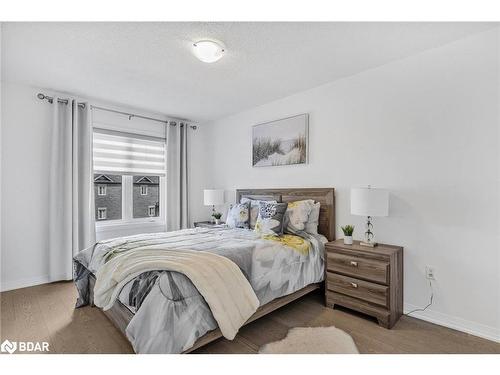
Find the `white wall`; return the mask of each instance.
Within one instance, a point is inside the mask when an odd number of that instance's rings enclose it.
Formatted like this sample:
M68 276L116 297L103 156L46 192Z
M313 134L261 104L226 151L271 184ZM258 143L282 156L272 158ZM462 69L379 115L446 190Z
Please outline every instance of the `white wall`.
M404 245L404 298L406 310L427 305L430 294L424 271L426 265L434 265L436 272L434 305L420 317L486 337L499 339L500 325L499 291L500 287L498 213L499 189L499 165L498 106L499 102L498 55L498 33L495 29L307 91L207 124L211 152L202 155L193 174L208 173L210 183L228 190L239 188L314 187L336 187L336 218L339 225L351 223L356 225L355 237L361 238L364 218L349 215L349 187L370 185L391 190L390 218L374 218L375 232L379 242ZM305 112L310 113L310 163L302 166L251 168L251 125Z
M47 223L48 195L48 170L50 154L50 123L51 107L37 100L35 89L2 82L2 137L1 150L2 158L1 219L2 225L1 286L3 290L13 287L37 284L48 280Z
M213 148L209 141L211 128L205 125L201 125L194 131L189 131L189 146L188 163L190 167L188 171L189 203L189 208L190 222L211 220L211 207L205 207L203 204L203 189L208 189L218 187L213 183L211 166L209 165L209 161L214 153L222 152L224 150L218 150Z

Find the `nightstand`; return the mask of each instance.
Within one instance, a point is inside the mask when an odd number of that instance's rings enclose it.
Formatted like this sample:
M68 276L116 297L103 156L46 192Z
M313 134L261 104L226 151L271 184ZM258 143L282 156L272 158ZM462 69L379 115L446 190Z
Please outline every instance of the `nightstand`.
M352 245L344 245L343 239L325 244L325 301L327 306L332 308L337 304L375 317L380 325L386 328L392 328L402 314L403 308L403 247L380 244L372 249L360 245L358 240Z
M202 221L200 222L194 222L194 227L210 228L214 228L226 226L224 222L220 222L218 225L213 222L209 221Z

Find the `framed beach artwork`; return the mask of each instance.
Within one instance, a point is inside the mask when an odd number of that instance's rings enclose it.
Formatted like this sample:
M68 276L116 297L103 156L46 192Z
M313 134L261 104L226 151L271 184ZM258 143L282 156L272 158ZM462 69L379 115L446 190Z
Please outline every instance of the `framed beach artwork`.
M252 165L255 167L272 166L279 166L299 164L306 164L308 160L308 114L302 114L294 116L253 126L252 133Z

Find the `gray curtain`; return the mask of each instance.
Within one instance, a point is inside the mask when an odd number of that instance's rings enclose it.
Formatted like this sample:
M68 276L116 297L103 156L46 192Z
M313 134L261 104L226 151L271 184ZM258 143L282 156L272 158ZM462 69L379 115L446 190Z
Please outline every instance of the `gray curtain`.
M169 122L166 126L167 164L167 171L166 175L167 185L167 199L166 210L167 230L169 231L187 228L189 224L188 211L188 183L187 170L188 124L180 122Z
M68 99L68 103L59 103L54 97L53 108L53 122L51 138L51 155L48 222L49 228L49 273L50 281L65 280L72 280L72 259L75 254L95 243L95 229L93 200L92 155L92 130L90 116L90 106L86 102L83 109L76 100Z

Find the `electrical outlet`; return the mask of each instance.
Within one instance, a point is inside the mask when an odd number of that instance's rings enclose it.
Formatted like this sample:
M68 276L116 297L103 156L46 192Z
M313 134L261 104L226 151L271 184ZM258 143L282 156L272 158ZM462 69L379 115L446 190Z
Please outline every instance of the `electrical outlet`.
M431 280L435 280L435 271L434 267L430 266L426 266L425 271L426 278Z

